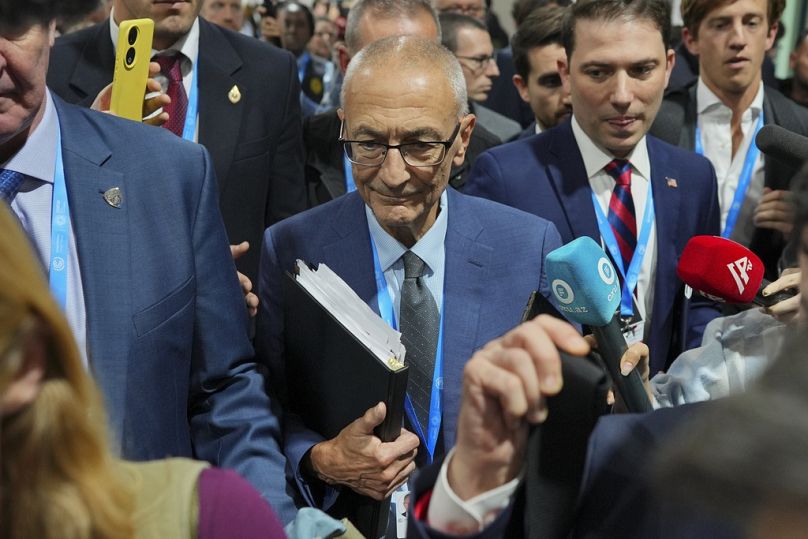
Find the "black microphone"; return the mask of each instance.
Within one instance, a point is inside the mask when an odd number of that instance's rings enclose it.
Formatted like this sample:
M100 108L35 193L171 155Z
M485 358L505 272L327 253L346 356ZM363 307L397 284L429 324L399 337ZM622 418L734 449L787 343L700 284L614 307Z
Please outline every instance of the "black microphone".
M803 136L776 125L765 125L760 130L755 139L758 148L767 156L772 157L794 168L800 168L805 161L808 161L808 137Z

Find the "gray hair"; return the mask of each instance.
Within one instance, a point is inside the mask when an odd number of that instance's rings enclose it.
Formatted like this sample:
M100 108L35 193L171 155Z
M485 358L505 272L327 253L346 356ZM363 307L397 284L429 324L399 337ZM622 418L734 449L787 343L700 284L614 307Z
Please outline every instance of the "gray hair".
M411 19L417 17L420 12L426 13L432 17L438 32L438 37L440 41L440 26L437 13L430 0L359 0L352 5L347 17L345 35L345 41L349 54L353 56L360 50L361 38L359 28L361 21L367 13L378 18L389 19Z
M433 69L443 74L454 95L457 116L467 115L469 111L466 85L460 64L454 55L439 43L416 36L391 36L369 44L356 55L349 64L344 80L341 97L342 103L346 102L347 91L356 73L368 68L376 69L383 66L388 66L392 63L404 68L415 68L423 70Z

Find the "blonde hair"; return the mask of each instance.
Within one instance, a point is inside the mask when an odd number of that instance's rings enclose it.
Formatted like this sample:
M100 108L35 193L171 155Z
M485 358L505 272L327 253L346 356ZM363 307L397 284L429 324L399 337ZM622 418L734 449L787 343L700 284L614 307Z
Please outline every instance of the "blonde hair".
M84 368L67 322L50 295L39 265L34 257L27 239L6 206L0 203L0 315L0 396L4 393L24 363L22 347L26 337L35 335L45 344L46 364L41 390L33 402L21 411L0 419L0 537L6 539L41 538L79 539L126 538L134 536L131 516L133 509L132 496L119 477L108 446L105 416L99 393Z

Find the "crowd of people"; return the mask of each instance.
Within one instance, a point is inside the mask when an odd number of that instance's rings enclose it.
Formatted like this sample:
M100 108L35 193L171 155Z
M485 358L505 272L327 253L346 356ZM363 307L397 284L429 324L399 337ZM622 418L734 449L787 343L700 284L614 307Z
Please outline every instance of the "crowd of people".
M808 274L808 127L808 30L797 31L788 80L774 80L769 64L787 0L680 0L676 28L666 0L515 0L510 43L486 0L285 1L245 4L240 0L0 0L0 441L0 537L355 537L356 496L391 501L385 537L796 537L806 529L803 502L808 485L799 456L808 452L808 424L802 418ZM291 390L298 369L286 345L319 329L290 324L284 282L298 260L327 266L402 337L409 379L400 434L390 441L376 436L391 403L376 403L330 438L306 421ZM608 401L593 380L609 380L590 330L561 314L574 299L568 283L550 278L548 255L583 236L594 239L615 269L616 323L628 350L618 359L621 376L637 376L654 411L628 414L616 379ZM767 307L723 304L684 285L676 268L689 241L696 236L719 236L752 252L726 267L703 267L704 274L726 273L743 293L755 264L766 277L758 297L786 293ZM108 112L121 23L142 17L154 20L153 50L140 123ZM573 471L571 496L547 476L553 457ZM755 140L767 125L789 132L765 154ZM600 418L593 431L563 403L599 401L586 412ZM582 430L589 447L567 447L555 433ZM527 321L525 303L537 294L542 315ZM594 376L584 385L571 364ZM348 361L331 349L323 361Z

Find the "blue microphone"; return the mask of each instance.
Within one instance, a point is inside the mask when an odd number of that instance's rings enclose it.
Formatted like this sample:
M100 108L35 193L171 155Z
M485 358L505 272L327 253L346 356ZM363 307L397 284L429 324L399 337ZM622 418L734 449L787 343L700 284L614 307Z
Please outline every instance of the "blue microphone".
M570 320L590 327L598 343L598 350L629 411L640 413L653 410L639 373L635 369L626 377L620 371L620 360L628 347L620 327L618 310L621 298L620 282L611 261L600 246L587 235L576 239L548 254L545 263L546 275L559 310Z

